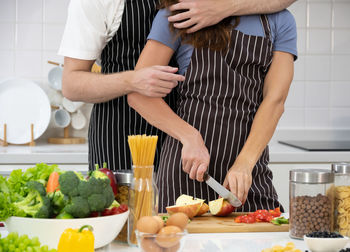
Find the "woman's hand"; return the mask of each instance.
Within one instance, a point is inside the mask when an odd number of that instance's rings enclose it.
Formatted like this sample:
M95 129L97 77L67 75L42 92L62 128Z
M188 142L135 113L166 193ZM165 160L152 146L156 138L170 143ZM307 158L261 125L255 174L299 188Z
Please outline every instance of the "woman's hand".
M236 195L239 200L244 204L247 198L249 190L251 186L252 182L252 167L246 163L242 162L236 161L227 173L226 177L224 181L223 186L230 190L234 195Z
M184 81L185 77L176 73L178 70L178 68L167 66L152 66L136 70L132 72L132 77L130 81L132 92L136 92L142 95L159 98L164 97L171 92L174 87L176 87L179 81Z
M179 29L188 28L188 33L192 33L197 31L205 27L217 24L223 19L230 15L233 8L232 0L200 0L202 1L194 0L179 0L179 3L175 4L170 7L170 11L187 10L187 11L177 14L168 18L169 22L173 22L175 28Z
M198 131L194 132L196 133L190 135L187 139L181 141L183 145L182 150L182 166L184 171L189 174L190 179L195 179L202 183L203 177L209 165L210 157L207 147L205 145L202 137Z

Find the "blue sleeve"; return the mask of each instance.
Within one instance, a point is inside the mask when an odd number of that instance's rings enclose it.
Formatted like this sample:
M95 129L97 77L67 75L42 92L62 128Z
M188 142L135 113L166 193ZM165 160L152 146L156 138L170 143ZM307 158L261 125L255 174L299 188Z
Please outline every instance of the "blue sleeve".
M147 38L149 40L154 40L159 42L171 48L175 51L178 49L181 43L181 39L175 35L177 34L173 32L171 32L169 26L168 17L170 13L169 11L165 9L160 9L162 10L159 10L153 22L150 33Z
M288 10L284 10L275 14L274 13L275 25L275 37L273 47L273 51L280 51L287 52L293 55L296 61L298 55L297 50L297 32L296 23L294 17Z

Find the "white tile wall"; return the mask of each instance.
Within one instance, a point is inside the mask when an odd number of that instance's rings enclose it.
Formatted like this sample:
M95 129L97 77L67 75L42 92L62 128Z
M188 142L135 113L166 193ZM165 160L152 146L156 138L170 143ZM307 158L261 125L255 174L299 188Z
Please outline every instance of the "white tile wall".
M350 0L298 0L288 9L295 15L298 31L298 45L299 57L295 64L295 72L294 79L286 105L286 110L279 124L278 128L350 128ZM37 81L47 90L47 73L53 66L47 64L47 60L63 62L63 58L56 54L64 28L69 0L0 0L0 29L1 33L0 46L0 78L11 76L19 76Z
M295 15L298 31L298 48L299 58L295 65L295 69L294 80L287 100L285 113L278 126L280 129L295 128L320 128L324 129L337 128L350 128L350 84L350 0L299 0L288 9ZM303 102L299 101L303 98Z

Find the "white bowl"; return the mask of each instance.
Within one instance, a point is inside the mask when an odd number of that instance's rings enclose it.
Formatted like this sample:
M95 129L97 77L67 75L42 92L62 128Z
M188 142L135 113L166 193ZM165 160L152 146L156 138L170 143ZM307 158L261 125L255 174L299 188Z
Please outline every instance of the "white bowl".
M349 237L339 238L319 238L307 237L305 234L304 238L304 242L305 241L308 248L313 252L337 252L345 247L349 241Z
M84 225L90 225L94 228L93 232L95 240L95 249L105 246L114 240L121 230L125 223L129 215L129 211L115 215L89 218L69 219L43 219L19 217L11 217L6 220L7 228L9 232L16 232L20 235L26 234L30 237L38 237L42 245L47 245L51 248L57 249L57 246L61 235L66 228L79 228Z

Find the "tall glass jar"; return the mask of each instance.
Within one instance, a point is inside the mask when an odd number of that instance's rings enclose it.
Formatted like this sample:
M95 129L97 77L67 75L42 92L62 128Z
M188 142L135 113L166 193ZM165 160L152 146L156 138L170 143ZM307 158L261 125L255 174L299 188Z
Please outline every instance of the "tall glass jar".
M335 231L339 232L341 235L348 236L350 235L350 163L337 163L332 165L332 170L335 176L335 198L334 225Z
M297 170L290 170L290 237L295 238L302 239L305 234L317 231L333 231L333 219L334 175L330 170L310 169L295 169Z
M137 245L137 241L135 233L137 221L143 216L152 216L158 214L158 190L154 180L154 165L150 166L133 166L133 180L129 192L129 203L130 215L128 221L128 241L129 245L135 246Z
M116 178L117 183L118 191L116 198L116 199L120 204L124 204L128 205L129 201L129 189L132 183L133 178L133 174L131 170L126 170L122 171L118 171L114 172L114 174ZM128 239L127 227L128 225L126 222L122 229L118 235L116 239L117 241L127 243Z

